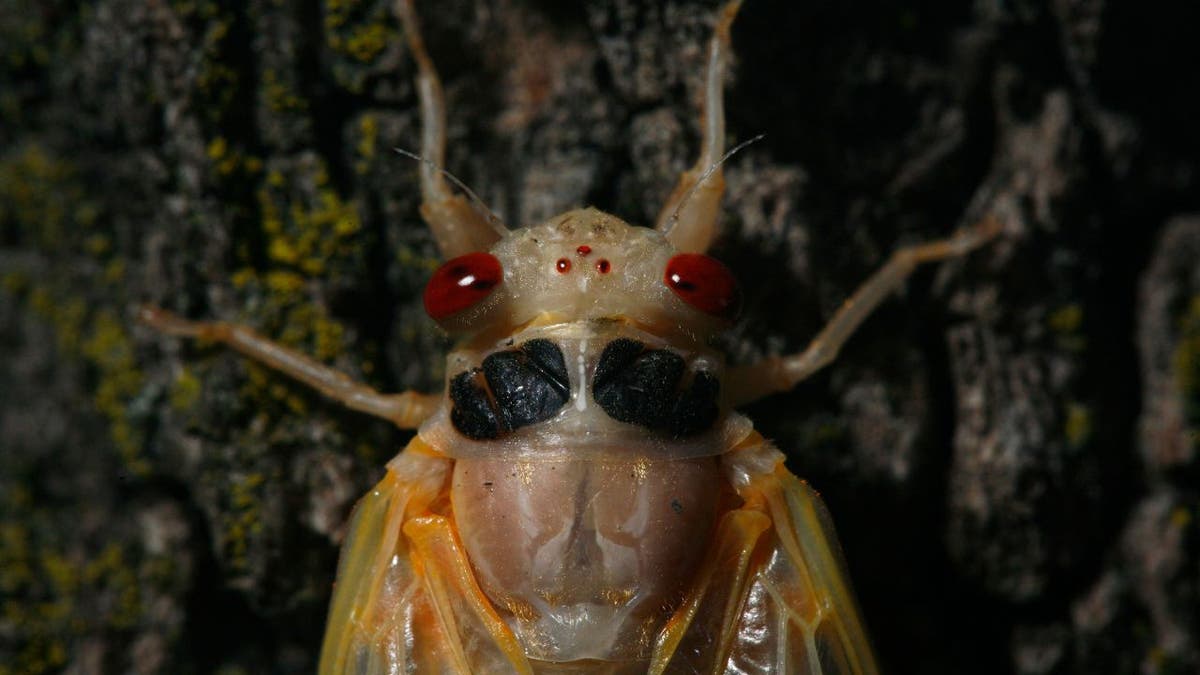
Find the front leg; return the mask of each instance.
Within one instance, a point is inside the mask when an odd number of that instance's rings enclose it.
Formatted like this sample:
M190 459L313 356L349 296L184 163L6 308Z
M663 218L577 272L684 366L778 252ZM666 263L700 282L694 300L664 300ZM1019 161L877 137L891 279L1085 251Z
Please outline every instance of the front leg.
M895 251L886 264L871 277L846 301L804 351L797 354L771 357L754 364L732 368L727 379L731 404L737 407L774 393L788 390L832 361L849 337L880 303L903 283L918 265L964 255L988 242L1000 232L1002 224L992 216L975 225L961 229L947 239L901 248Z
M187 320L158 307L144 306L139 311L139 320L166 335L208 340L224 344L270 368L277 370L319 391L326 396L350 408L389 420L402 429L415 429L432 413L438 404L441 396L408 391L398 394L383 394L354 380L345 374L318 362L296 351L265 338L246 327L222 322L196 322Z
M480 209L467 198L452 191L444 178L446 146L446 108L441 81L424 44L413 0L397 0L395 7L406 33L410 49L418 68L416 83L422 126L420 168L422 201L420 212L432 231L441 254L448 259L476 251L486 251L503 235L505 228L479 203Z
M730 30L742 0L731 0L721 10L709 44L704 96L701 115L702 141L699 156L692 168L684 172L660 213L656 225L680 252L705 252L717 235L717 220L725 185L721 163L724 159L725 123L723 96L725 68L732 50Z

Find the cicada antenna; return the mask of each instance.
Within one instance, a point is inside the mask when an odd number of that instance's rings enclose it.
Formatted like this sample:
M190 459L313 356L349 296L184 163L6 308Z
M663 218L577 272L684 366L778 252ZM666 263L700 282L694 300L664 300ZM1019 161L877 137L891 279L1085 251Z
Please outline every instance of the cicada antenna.
M394 152L417 161L437 171L465 193L487 216L488 220L494 231L503 236L510 231L504 223L486 204L482 199L461 180L453 174L439 165L435 162L420 155L396 146Z
M671 213L667 226L663 231L664 235L669 234L678 221L680 211L687 203L699 187L720 167L735 154L748 146L765 138L765 134L759 134L736 145L715 162L709 166L699 179L695 181L690 188Z

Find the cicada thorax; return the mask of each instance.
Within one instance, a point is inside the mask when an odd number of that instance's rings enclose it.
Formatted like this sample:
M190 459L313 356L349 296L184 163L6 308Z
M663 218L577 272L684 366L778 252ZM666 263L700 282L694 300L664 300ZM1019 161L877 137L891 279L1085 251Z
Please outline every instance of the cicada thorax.
M458 531L481 588L509 624L531 658L559 663L584 659L635 661L647 658L654 639L679 602L707 546L725 487L718 456L751 430L746 419L723 408L719 389L724 363L714 351L688 351L622 321L577 322L532 328L483 349L462 349L449 356L444 408L421 428L422 438L455 459L451 501Z

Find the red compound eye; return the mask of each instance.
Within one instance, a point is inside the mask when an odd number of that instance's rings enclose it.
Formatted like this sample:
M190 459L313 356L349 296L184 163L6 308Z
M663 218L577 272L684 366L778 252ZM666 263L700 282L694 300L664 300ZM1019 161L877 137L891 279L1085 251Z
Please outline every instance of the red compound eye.
M468 308L483 300L502 282L503 274L501 264L497 258L488 253L477 252L461 256L448 261L435 271L427 285L423 295L425 310L432 319L439 320Z
M668 261L663 282L687 304L707 314L731 320L736 315L740 301L740 290L731 272L720 262L708 256L700 254L685 253L675 255Z

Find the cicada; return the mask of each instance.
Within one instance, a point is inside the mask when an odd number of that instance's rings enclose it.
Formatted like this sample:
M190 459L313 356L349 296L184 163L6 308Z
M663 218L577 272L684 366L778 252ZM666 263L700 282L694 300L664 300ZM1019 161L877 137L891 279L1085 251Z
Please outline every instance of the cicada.
M634 226L592 207L573 210L536 225L508 230L472 196L452 189L445 171L445 108L439 79L424 46L411 0L397 7L418 69L417 87L422 119L421 212L445 261L423 292L427 314L458 341L448 358L443 392L383 394L238 325L187 321L158 308L143 309L142 320L168 334L218 340L348 406L419 432L355 509L342 552L319 665L322 675L418 673L876 673L878 668L850 587L831 520L817 493L785 468L783 455L736 408L793 386L830 362L863 319L921 263L966 254L996 234L995 221L961 229L946 239L900 250L843 305L804 351L747 365L729 366L712 340L735 321L739 288L730 270L704 252L716 236L726 154L722 89L737 1L723 7L708 47L700 156L669 197L654 227Z

